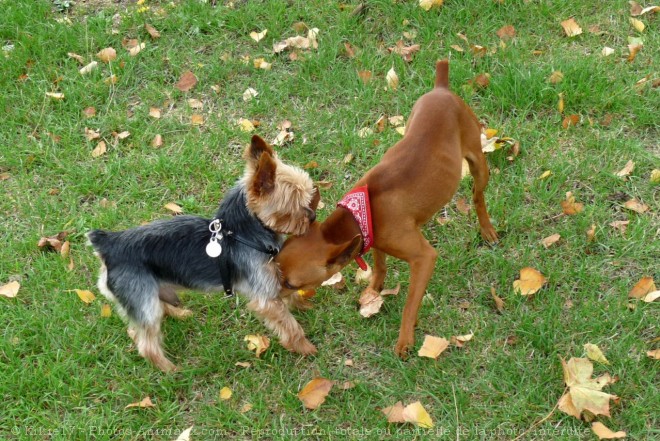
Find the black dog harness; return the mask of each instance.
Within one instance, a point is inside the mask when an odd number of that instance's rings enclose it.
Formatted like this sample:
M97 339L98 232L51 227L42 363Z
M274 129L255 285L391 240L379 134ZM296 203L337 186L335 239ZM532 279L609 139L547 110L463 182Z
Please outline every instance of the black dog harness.
M258 251L271 256L271 259L279 253L279 247L256 242L229 230L222 231L222 224L220 219L213 219L209 225L209 229L211 233L210 241L206 248L206 251L210 258L218 258L218 266L223 287L227 297L234 296L233 287L233 278L234 266L230 257L231 253L229 249L223 251L222 245L228 248L228 243L225 239L231 239Z

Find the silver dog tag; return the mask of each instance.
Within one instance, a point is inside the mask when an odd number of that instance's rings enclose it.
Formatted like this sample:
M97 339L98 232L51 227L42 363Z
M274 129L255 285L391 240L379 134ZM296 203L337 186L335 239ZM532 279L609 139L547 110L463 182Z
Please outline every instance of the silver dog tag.
M222 247L215 238L212 238L210 242L208 243L206 247L206 251L207 255L213 258L215 258L221 255L222 251Z

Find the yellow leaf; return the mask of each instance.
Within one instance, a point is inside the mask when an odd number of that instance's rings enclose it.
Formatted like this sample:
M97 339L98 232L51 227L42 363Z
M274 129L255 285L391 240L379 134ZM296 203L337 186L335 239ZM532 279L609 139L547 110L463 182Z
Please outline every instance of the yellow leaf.
M152 402L149 396L147 396L139 402L132 403L126 406L125 405L125 409L137 407L138 408L152 408L156 406L152 403Z
M248 350L254 350L257 358L259 358L262 353L268 348L270 344L270 340L267 336L257 335L247 335L244 339L247 343Z
M387 423L404 423L407 421L403 419L403 403L400 401L398 401L393 405L385 408L381 410L387 418Z
M200 125L204 124L204 119L202 115L198 114L192 114L191 117L191 125Z
M367 318L377 313L380 309L384 301L383 297L376 291L370 288L366 288L362 293L359 300L360 306L360 315Z
M637 19L630 17L629 20L632 26L640 33L644 31L645 27L644 23L641 21Z
M116 52L112 47L108 47L108 48L103 49L96 54L97 58L99 58L102 62L107 63L116 59Z
M487 138L488 139L493 138L498 132L498 130L496 129L491 128L487 128L484 132Z
M589 242L593 242L595 239L596 229L596 225L594 224L592 224L590 228L586 233L588 243Z
M653 302L659 298L660 298L660 290L656 290L649 293L642 298L642 301L649 303Z
M267 62L266 62L264 58L257 58L253 60L254 67L257 68L265 70L269 70L272 68L272 64Z
M250 120L244 118L240 118L237 123L238 124L241 131L246 132L250 132L254 131L255 127L254 126Z
M405 407L402 414L403 418L406 422L410 422L417 426L422 428L429 429L435 427L430 416L419 401L412 403Z
M648 357L658 360L660 360L660 349L654 349L656 350L651 350L646 353Z
M592 360L600 363L608 365L610 364L599 347L596 345L589 343L582 345L586 351L587 357Z
M63 100L65 97L63 93L55 92L46 92L45 95L55 100Z
M472 333L464 335L450 337L450 343L460 348L464 346L464 345L474 337L474 333Z
M610 416L609 407L609 403L610 399L618 399L615 395L608 394L601 391L603 387L616 381L609 374L605 374L597 378L591 378L593 371L593 365L587 358L572 358L566 363L563 359L561 360L564 374L564 380L568 388L568 392L560 398L558 408L568 414L580 419L583 411L586 410L595 415L601 415Z
M306 384L304 388L298 393L298 397L307 409L317 409L325 400L333 386L334 382L330 380L322 378L315 378Z
M548 170L546 170L539 176L538 180L543 180L547 178L552 175L552 171Z
M445 0L419 0L419 6L426 11L428 11L435 6L441 7L444 1Z
M398 133L403 136L404 134L405 136L405 127L403 126L399 126L401 127L396 127L395 130Z
M620 177L624 177L630 175L630 174L634 169L635 163L631 160L629 160L624 167L624 168L617 172L616 171L616 176Z
M656 184L660 183L660 169L655 169L651 171L650 178L649 177L650 182Z
M183 208L178 205L174 203L171 202L164 205L164 208L170 211L175 214L182 214L183 212Z
M627 436L626 432L622 431L614 432L601 423L599 422L592 422L592 431L598 436L599 440L608 439L621 439Z
M95 296L91 291L87 290L74 289L74 290L80 299L82 301L87 304L91 303L95 300Z
M546 237L545 238L541 240L542 245L547 249L548 248L557 242L558 242L561 236L557 233L555 233L550 236Z
M101 317L106 318L110 317L112 314L112 310L110 305L109 304L105 304L102 306L101 313Z
M231 389L230 388L225 386L220 390L219 395L220 400L224 400L223 401L230 399L233 393Z
M562 81L564 77L564 74L560 71L554 71L550 76L548 80L551 84L556 84Z
M260 32L256 32L254 31L249 34L252 39L256 42L258 42L262 39L264 38L268 31L269 30L265 29L264 30Z
M429 335L425 335L425 338L422 346L418 352L418 356L422 357L426 357L430 358L437 359L440 354L447 349L449 345L449 341L446 339L441 337L437 337Z
M558 94L559 98L558 105L558 110L560 114L562 114L564 110L564 103L563 92Z
M1 286L0 287L0 295L5 297L12 298L16 297L20 288L20 283L16 281L13 281Z
M526 267L520 270L520 279L514 281L513 284L514 291L522 295L527 296L534 294L548 281L540 272L533 268L530 267Z
M582 33L582 29L581 28L576 21L572 18L569 19L561 22L561 26L562 26L565 32L568 37L573 37L578 35Z
M386 81L390 89L395 90L396 90L399 84L399 78L395 71L393 67L387 72L386 77Z

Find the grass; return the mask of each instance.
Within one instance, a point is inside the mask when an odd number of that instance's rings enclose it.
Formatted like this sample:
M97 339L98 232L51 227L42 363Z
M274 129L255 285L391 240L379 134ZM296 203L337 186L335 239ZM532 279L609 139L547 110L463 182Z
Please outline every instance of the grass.
M365 14L350 14L358 3L310 2L234 2L234 8L202 2L78 2L63 15L52 1L1 1L0 35L3 44L0 105L5 115L0 133L1 211L0 285L18 279L22 287L16 299L0 298L1 436L10 439L172 439L193 424L193 439L290 439L293 433L308 439L426 438L474 440L513 439L551 412L563 391L560 357L584 357L583 343L598 343L612 364L594 369L620 377L607 391L622 397L604 424L640 440L658 438L658 362L645 356L658 332L657 303L628 308L628 291L643 275L658 279L658 186L648 181L651 170L658 167L658 90L649 83L657 77L658 17L652 13L639 17L648 27L641 35L630 26L627 1L446 1L444 7L425 12L413 1L369 1ZM257 132L272 140L282 119L292 121L296 140L278 151L285 160L301 165L317 161L309 171L314 179L332 181L332 187L323 191L325 217L342 194L400 137L392 128L360 139L358 130L373 126L380 115L408 115L414 101L432 86L434 60L451 55L451 85L489 126L520 141L522 153L511 162L503 150L488 154L492 173L486 201L502 240L494 249L479 242L475 214L461 215L453 202L447 208L448 224L429 223L425 234L441 254L419 317L417 348L425 334L448 336L475 332L475 338L463 349L452 349L435 361L415 356L404 362L393 355L405 294L388 298L379 315L363 320L355 310L360 287L351 282L354 264L343 271L349 282L345 291L318 290L315 309L296 315L320 353L309 360L289 353L275 341L260 360L246 349L243 336L267 331L244 307L244 302L209 294L183 294L194 320L165 322L165 348L182 371L163 376L137 355L118 316L101 318L102 297L86 306L70 289L94 289L98 263L85 243L84 233L92 228L122 229L169 215L162 205L175 201L191 214L209 215L242 171L241 150L249 138L234 122L242 117L261 122ZM594 439L588 424L558 412L526 435L525 439ZM387 423L378 408L421 400L437 426L431 431ZM291 27L298 21L319 29L319 50L303 51L296 62L272 53L272 43L297 34ZM317 411L305 411L295 394L315 376L357 383L346 392L335 388ZM530 300L514 293L511 285L523 266L537 267L550 282ZM83 77L68 52L80 53L88 63L100 49L110 46L118 50L118 60ZM69 230L74 270L57 254L37 249L38 238ZM410 42L421 46L410 63L387 51L405 32L417 33ZM577 216L562 216L559 204L569 190L586 206ZM386 286L407 285L408 267L393 259ZM97 143L85 140L84 127L99 130L109 149L101 158L90 156ZM192 70L200 82L185 94L172 87L185 70ZM563 130L557 94L564 93L565 115L580 114L581 124ZM134 58L120 46L123 38L143 39L147 46ZM625 60L630 36L641 36L645 45L632 63ZM567 39L559 22L573 15L584 33ZM623 202L633 197L652 207L640 215L623 209ZM477 58L457 33L496 52ZM475 91L467 82L481 72L492 75L489 87ZM496 30L511 23L517 35L500 48ZM400 77L399 91L385 89L385 73L393 66ZM271 70L259 70L241 60L242 55L274 63ZM492 285L507 304L502 315L495 312L490 295ZM123 409L149 395L157 406L150 409ZM538 241L559 232L562 241L546 251ZM631 159L636 164L627 180L613 175ZM630 220L625 236L607 225L614 220ZM163 35L152 41L142 26L148 21ZM564 72L564 81L553 85L546 80L555 69ZM203 101L204 111L195 111L186 104L189 97ZM470 197L470 179L465 179L456 197ZM235 395L222 403L217 393L228 385ZM250 40L250 31L269 30L262 42ZM371 70L374 80L364 85L356 73ZM246 103L241 95L250 86L260 94ZM156 150L149 145L156 134L163 135L164 146ZM126 130L132 135L116 144L111 133ZM164 109L160 120L147 116L151 106ZM204 125L191 126L191 114L203 113ZM587 242L585 231L596 224L596 242ZM65 93L64 101L44 97L51 90ZM601 57L602 46L616 48L613 56ZM86 119L81 110L95 106L96 116ZM103 82L112 72L119 78L113 87ZM348 57L343 43L356 47L355 57ZM537 179L545 169L554 173L546 180ZM253 363L248 369L234 365L239 360ZM355 156L348 165L341 162L348 152ZM596 24L603 34L587 31Z

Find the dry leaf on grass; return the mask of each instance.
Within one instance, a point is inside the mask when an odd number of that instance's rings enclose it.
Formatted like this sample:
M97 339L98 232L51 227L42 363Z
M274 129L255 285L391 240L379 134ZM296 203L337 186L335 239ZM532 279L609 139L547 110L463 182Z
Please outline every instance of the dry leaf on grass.
M262 353L268 348L270 344L270 340L267 336L257 335L247 335L244 339L247 343L248 350L254 350L257 358L259 358Z
M39 248L47 250L53 250L57 252L61 252L64 240L68 235L68 231L64 231L55 235L46 237L41 237L37 244Z
M562 209L564 214L569 215L574 215L579 213L583 211L584 206L582 203L576 202L576 200L572 193L573 192L566 192L566 200L560 202Z
M251 363L247 362L237 362L236 361L235 366L245 368L247 368L251 367Z
M132 408L151 408L155 407L149 396L147 396L139 402L132 403L125 406L125 409Z
M596 345L589 343L583 345L586 352L587 357L592 360L600 363L608 365L610 364L599 347Z
M182 207L174 203L171 202L164 205L164 208L176 215L184 213Z
M93 150L92 150L91 155L94 159L95 158L99 157L103 155L107 152L107 146L105 142L106 141L101 140Z
M343 276L339 271L332 276L321 284L321 286L327 286L331 288L337 290L342 289L347 285Z
M87 290L73 289L72 291L76 292L76 293L80 299L82 301L87 304L91 303L95 300L95 296L91 291Z
M443 5L444 0L419 0L419 6L426 11L428 11L435 6L439 7Z
M552 84L557 84L563 80L564 76L564 74L560 71L554 71L547 80Z
M192 114L191 117L191 125L195 126L198 125L203 125L204 123L204 119L203 115L197 114Z
M505 40L509 39L514 37L516 32L514 26L510 25L505 25L496 32L497 35L500 39Z
M645 302L649 303L653 302L659 298L660 298L660 290L656 290L651 292L644 296L641 300Z
M197 83L197 79L195 75L190 71L185 71L181 76L177 83L174 85L177 89L183 92L186 92L192 89Z
M151 147L155 148L159 148L162 147L163 143L162 135L158 134L156 134L151 143Z
M386 81L389 88L393 90L396 90L399 84L399 78L393 67L387 72L386 77Z
M190 438L192 430L194 426L190 426L190 427L181 432L175 441L191 441L191 438Z
M393 423L405 423L406 421L403 416L404 407L401 401L398 402L391 406L382 409L381 412L385 414L388 422Z
M555 233L541 240L542 245L547 249L559 241L561 237L559 233Z
M360 315L366 318L370 317L377 313L381 308L384 301L383 297L376 291L367 287L362 293L359 300L360 306Z
M160 33L156 28L151 25L147 23L144 24L145 29L152 39L156 39L160 38Z
M578 35L582 33L582 29L574 19L572 18L561 22L561 26L563 27L565 34L569 37L573 37Z
M253 407L254 406L250 403L245 403L239 410L240 413L246 413L252 409Z
M220 390L219 395L220 400L225 401L230 399L233 394L232 390L228 387L225 386Z
M363 283L367 283L371 280L372 274L372 270L369 264L367 262L367 269L363 271L360 267L356 270L355 279L355 283L358 284Z
M87 118L90 118L95 116L96 115L96 111L95 107L91 106L88 106L90 107L86 107L83 111L83 115Z
M84 65L85 63L85 62L84 58L80 55L76 53L70 52L69 53L68 51L67 56L76 60L79 64Z
M653 169L651 173L649 179L650 182L656 184L660 183L660 169Z
M601 423L599 422L593 422L591 427L593 432L597 435L600 440L607 439L621 439L627 436L626 432L622 431L614 432Z
M595 415L601 415L610 416L609 407L610 400L618 400L617 396L600 391L604 386L616 382L609 374L605 374L597 378L591 378L593 373L593 365L587 358L572 358L567 362L561 359L564 375L564 380L568 390L560 399L558 403L558 407L561 411L580 419L583 411L587 410Z
M572 114L567 116L562 120L562 128L567 129L572 126L576 126L580 121L580 116L576 114ZM563 104L563 99L562 102Z
M405 43L400 39L395 46L387 48L390 52L401 55L405 62L412 62L412 55L416 52L420 50L420 45L416 44L408 46L405 46Z
M45 95L55 100L63 100L65 97L63 93L55 92L46 92Z
M304 388L298 393L298 397L306 408L313 410L318 408L325 400L333 386L334 382L330 380L322 378L315 378L306 384Z
M255 42L259 42L260 41L264 38L268 31L267 29L262 30L264 31L259 32L251 31L249 35Z
M108 63L115 60L117 55L115 49L111 47L108 47L103 49L96 54L97 58L103 62Z
M402 413L404 421L412 423L416 426L427 429L433 428L434 425L430 416L422 405L419 401L412 403L405 407Z
M627 61L630 62L634 61L638 52L643 48L643 44L635 43L628 45L629 53L629 57L628 55Z
M253 88L249 87L251 88L248 88L244 91L242 96L243 100L247 102L258 96L258 92Z
M80 69L79 68L79 72L81 75L85 75L89 73L93 70L98 66L98 62L97 61L93 61L91 62Z
M464 335L450 337L450 343L455 346L459 348L461 348L469 341L474 337L474 333L472 333Z
M237 122L237 124L242 132L251 132L255 130L255 127L253 123L249 120L244 118L240 118Z
M524 296L528 296L537 292L548 281L540 272L533 268L529 267L526 267L520 270L520 279L514 281L513 284L514 291Z
M429 335L425 335L425 338L422 346L418 352L418 356L422 357L426 357L436 359L440 356L439 355L447 349L449 345L449 341L446 339L441 337L437 337Z
M592 224L589 230L586 231L587 241L588 242L593 242L595 239L596 229L596 225L594 224Z
M106 318L111 317L112 313L112 309L110 305L108 304L103 304L102 308L101 309L101 314L100 312L101 317Z
M631 160L630 159L622 169L615 173L616 176L620 177L624 177L630 175L630 174L634 169L635 163Z
M0 296L4 296L8 298L12 298L16 297L20 288L20 283L17 281L13 281L1 286L0 287Z
M643 32L645 28L645 24L640 20L630 17L629 20L630 24L632 25L635 30L641 33Z
M643 203L642 203L636 199L632 199L628 201L626 201L623 206L627 209L638 213L641 214L649 210L649 206Z
M497 311L501 313L504 310L505 306L503 299L498 296L494 287L491 287L491 295L494 301Z
M656 287L654 283L654 278L646 276L640 279L634 286L630 291L628 297L640 299L644 297L651 292L656 291Z
M615 50L612 48L605 46L607 47L603 47L601 54L606 57L611 55L614 54Z
M401 287L400 283L398 283L395 288L383 289L380 293L381 296L392 295L398 295L398 294L400 291L400 287Z
M616 229L617 229L622 233L620 234L625 234L627 227L628 226L630 221L627 220L623 221L614 221L608 224L611 226Z
M651 350L646 353L648 357L658 360L660 360L660 349L654 349L656 350Z

